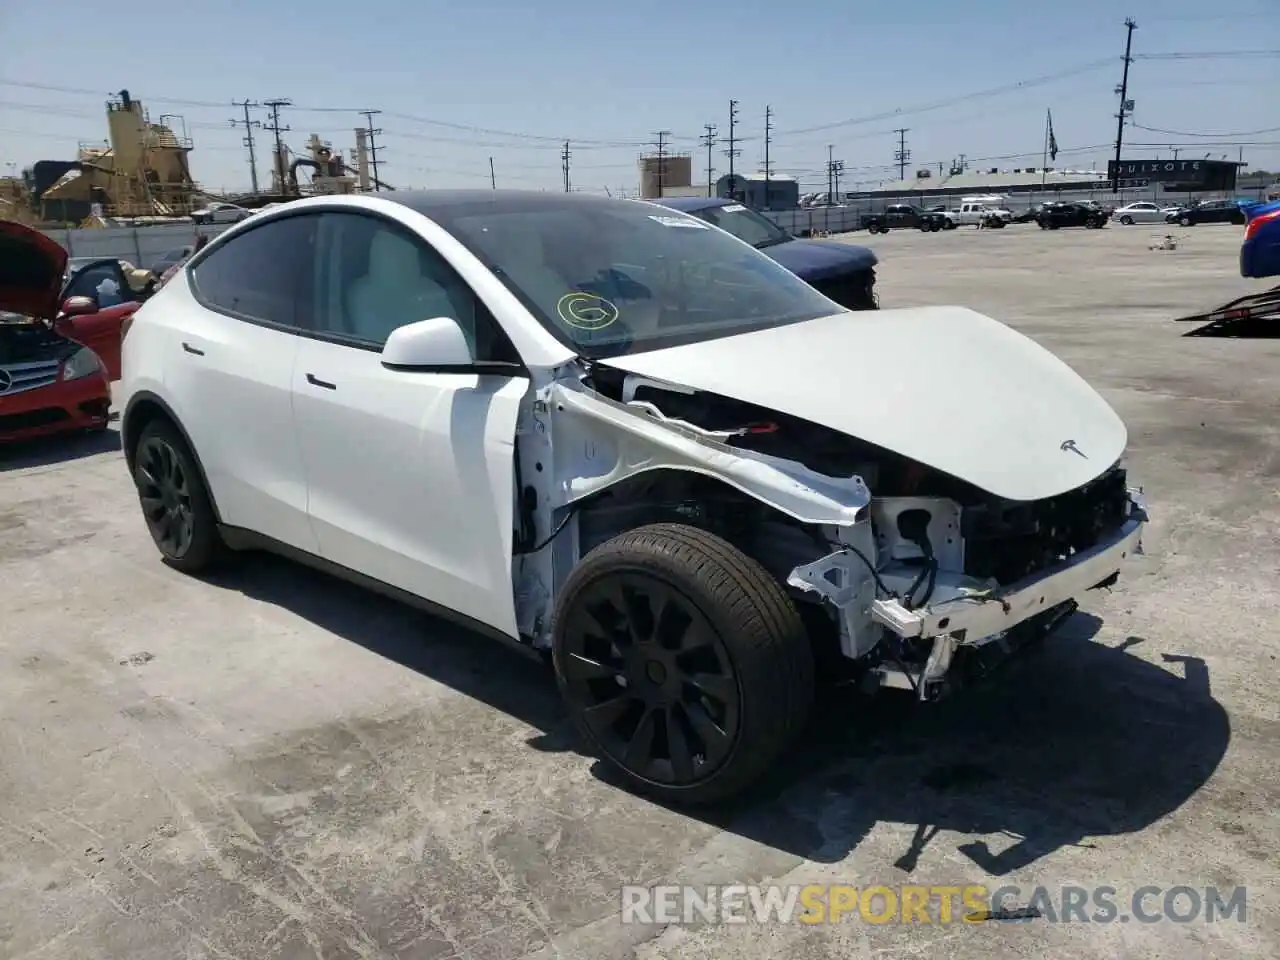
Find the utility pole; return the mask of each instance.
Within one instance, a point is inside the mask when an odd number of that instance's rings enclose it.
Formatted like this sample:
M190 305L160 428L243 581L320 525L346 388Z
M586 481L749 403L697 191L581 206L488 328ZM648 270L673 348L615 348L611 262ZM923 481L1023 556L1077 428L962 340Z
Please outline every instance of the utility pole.
M1125 54L1121 85L1117 89L1120 99L1120 105L1117 115L1118 124L1114 158L1115 164L1114 176L1112 178L1112 194L1119 193L1120 167L1124 127L1128 103L1127 90L1129 67L1132 61L1131 53L1132 35L1137 26L1136 22L1131 18L1126 18L1125 25L1127 30Z
M667 138L671 136L671 132L667 130L656 131L657 187L657 198L663 197L664 193L666 166L666 154Z
M739 141L736 135L736 130L738 103L736 99L729 100L728 148L722 152L727 156L729 164L728 171L731 198L734 193L735 158L742 152L735 146Z
M705 132L701 139L702 144L707 148L707 164L706 168L707 180L707 197L713 196L713 178L715 170L712 159L713 155L712 151L715 143L717 128L713 123L704 125Z
M894 159L899 167L899 180L906 180L905 171L907 163L911 157L910 151L906 148L905 135L911 128L899 128L893 131L899 135L899 145L894 154Z
M770 199L772 170L770 159L770 150L772 127L772 114L771 107L767 105L765 113L764 146L764 159L763 163L765 178L764 205L765 209L771 209Z
M244 109L244 120L232 119L232 127L244 127L244 139L240 142L248 148L248 175L253 186L253 193L257 194L257 156L253 155L253 128L262 128L261 120L254 120L248 119L248 110L253 106L257 106L257 102L252 100L244 100L237 102L233 100L232 104Z
M496 190L496 180L493 157L489 156L489 165L491 184L491 189Z
M829 158L827 164L828 186L828 195L829 203L833 205L839 205L839 198L840 194L839 185L840 178L844 168L844 162L835 160L833 156L834 145L828 145Z
M380 128L375 129L373 125L373 117L381 113L381 110L367 110L359 112L366 118L366 130L369 144L370 164L372 171L375 191L380 191L381 185L379 174L379 164L376 140L376 136L383 132Z
M570 160L571 156L570 147L570 141L566 140L561 154L564 188L565 193L570 192Z
M279 112L282 107L292 106L292 101L286 98L270 99L263 104L270 110L271 118L270 124L264 124L263 129L273 134L275 141L274 168L278 189L283 193L286 188L281 134L290 130L289 126L281 126L279 120Z

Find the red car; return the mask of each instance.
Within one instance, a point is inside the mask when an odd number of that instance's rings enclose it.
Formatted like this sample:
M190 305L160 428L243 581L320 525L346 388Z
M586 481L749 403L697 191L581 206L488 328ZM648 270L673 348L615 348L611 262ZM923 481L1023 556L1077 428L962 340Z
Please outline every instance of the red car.
M37 231L13 222L0 222L0 443L68 431L105 429L109 420L110 380L119 378L122 326L146 295L132 289L118 260L96 261L79 270L64 284L67 255L61 246Z

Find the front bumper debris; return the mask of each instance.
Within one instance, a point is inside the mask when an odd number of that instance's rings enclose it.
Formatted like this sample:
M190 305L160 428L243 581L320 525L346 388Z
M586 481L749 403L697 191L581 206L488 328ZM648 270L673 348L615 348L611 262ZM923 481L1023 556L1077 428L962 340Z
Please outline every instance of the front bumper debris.
M1142 536L1148 517L1140 501L1134 500L1129 517L1119 529L1093 547L1075 554L1056 567L1002 588L944 599L910 611L896 598L877 599L871 604L870 613L875 621L903 639L931 638L944 634L961 635L969 642L978 642L1007 630L1042 612L1074 598L1114 576L1128 557L1142 554Z
M1141 490L1127 490L1128 507L1124 522L1087 549L1080 550L1048 569L1003 586L952 571L937 572L932 601L912 610L901 598L919 574L919 567L883 567L873 582L861 553L850 545L793 570L787 581L792 587L818 595L832 605L841 624L842 652L851 659L879 663L872 672L880 685L907 687L926 698L942 683L957 655L971 661L976 654L1008 652L1061 623L1075 608L1077 598L1090 589L1111 586L1126 560L1142 553L1142 535L1149 518ZM905 647L928 648L928 660L913 669L898 660ZM889 595L876 597L876 585L882 586ZM878 648L886 652L883 657L874 654Z

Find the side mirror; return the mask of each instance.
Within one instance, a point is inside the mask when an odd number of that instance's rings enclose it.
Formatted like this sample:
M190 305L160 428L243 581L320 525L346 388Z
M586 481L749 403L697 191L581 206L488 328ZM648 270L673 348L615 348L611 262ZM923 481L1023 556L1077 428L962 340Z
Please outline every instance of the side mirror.
M61 313L65 316L78 316L96 313L99 308L94 298L86 296L70 296L61 304Z
M433 368L468 367L475 363L464 332L456 320L448 317L435 317L399 327L390 334L381 352L382 363L388 367L429 370Z

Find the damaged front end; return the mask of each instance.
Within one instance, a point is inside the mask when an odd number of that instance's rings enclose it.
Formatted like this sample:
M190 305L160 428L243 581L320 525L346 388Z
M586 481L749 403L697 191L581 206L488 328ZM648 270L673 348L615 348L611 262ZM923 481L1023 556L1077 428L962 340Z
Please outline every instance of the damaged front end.
M1075 610L1076 600L1087 591L1114 583L1125 560L1142 552L1142 533L1148 517L1141 492L1126 486L1124 469L1117 464L1088 486L1055 498L1030 504L990 501L961 507L953 501L890 497L873 500L871 518L877 545L874 572L854 546L844 546L811 563L797 567L787 579L793 587L821 597L839 617L842 648L848 656L879 660L867 676L870 684L912 689L921 699L934 699L955 682L986 672L1010 654L1047 634Z
M542 392L519 438L524 475L560 478L559 486L521 485L526 549L517 550L517 615L523 632L543 647L556 588L585 553L619 533L649 523L671 521L700 525L727 539L789 587L814 637L816 654L868 687L900 687L928 700L1062 623L1084 591L1113 583L1125 559L1140 552L1146 513L1140 492L1130 488L1120 463L1080 487L1031 503L1000 499L956 478L829 428L743 402L595 364L586 375L561 377ZM567 533L537 545L534 527Z

